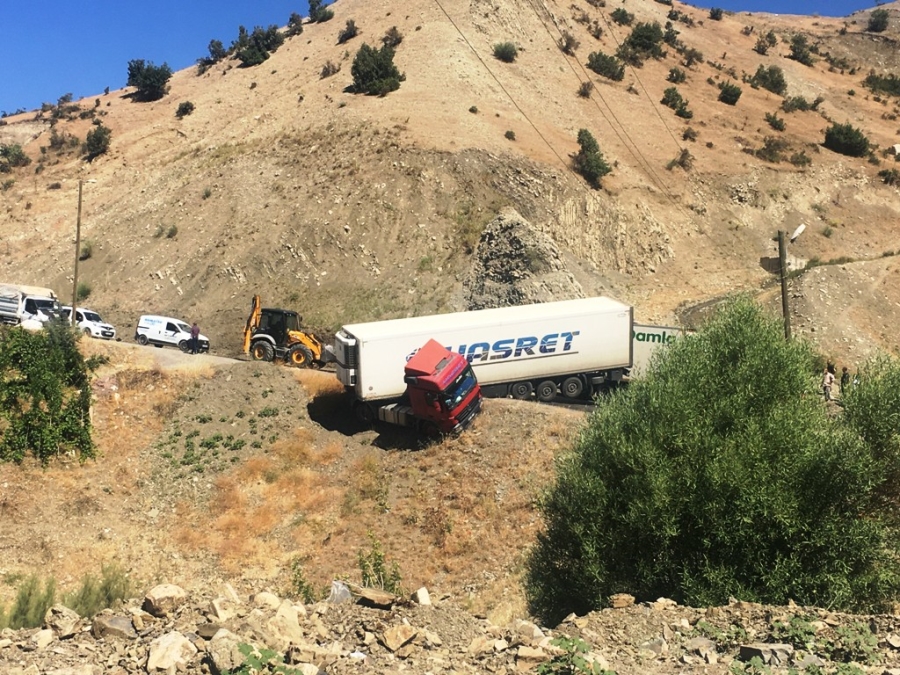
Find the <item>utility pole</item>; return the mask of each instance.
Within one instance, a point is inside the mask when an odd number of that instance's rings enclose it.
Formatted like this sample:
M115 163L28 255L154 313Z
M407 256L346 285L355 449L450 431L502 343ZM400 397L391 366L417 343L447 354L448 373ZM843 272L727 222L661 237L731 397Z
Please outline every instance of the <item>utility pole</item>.
M780 269L781 290L785 340L791 340L791 330L787 282L787 256L786 233L780 229L778 232L778 238Z
M77 294L78 276L78 270L80 255L80 233L82 206L82 195L83 181L79 178L78 191L78 202L76 226L75 259L74 265L73 286L72 311L70 317L70 324L76 325Z

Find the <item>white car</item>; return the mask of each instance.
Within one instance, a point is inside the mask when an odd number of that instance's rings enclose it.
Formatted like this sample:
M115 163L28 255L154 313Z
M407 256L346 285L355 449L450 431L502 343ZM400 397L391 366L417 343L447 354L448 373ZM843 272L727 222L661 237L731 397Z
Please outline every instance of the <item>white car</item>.
M100 315L96 311L81 307L76 307L76 326L87 336L102 339L112 340L116 339L116 329L111 325L103 321ZM72 309L71 306L63 306L60 311L61 317L66 320L70 321Z

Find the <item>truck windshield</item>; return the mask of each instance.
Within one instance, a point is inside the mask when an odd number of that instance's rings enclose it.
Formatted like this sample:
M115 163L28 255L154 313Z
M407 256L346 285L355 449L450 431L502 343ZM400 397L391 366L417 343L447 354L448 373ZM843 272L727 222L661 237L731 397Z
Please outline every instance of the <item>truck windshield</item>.
M48 314L59 314L60 308L58 301L50 299L34 299L33 301L36 309Z
M473 372L471 366L467 366L445 390L442 396L443 401L448 410L451 410L466 398L476 385L477 381Z

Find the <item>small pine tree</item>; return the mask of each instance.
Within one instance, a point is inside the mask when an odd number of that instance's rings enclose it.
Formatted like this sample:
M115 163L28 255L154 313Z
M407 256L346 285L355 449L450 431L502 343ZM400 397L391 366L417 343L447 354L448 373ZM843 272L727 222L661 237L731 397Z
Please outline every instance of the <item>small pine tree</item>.
M136 87L135 99L142 101L153 101L161 99L168 92L168 82L172 75L172 71L166 63L161 66L155 66L150 62L146 62L142 59L137 59L128 62L128 74L127 85Z
M630 13L622 7L618 7L610 15L614 22L620 25L630 25L634 20L634 15Z
M338 39L338 44L343 44L358 35L359 31L353 19L347 19L344 29L339 32Z
M180 119L190 114L194 111L195 107L193 103L189 101L182 101L179 105L176 111L176 116Z
M579 146L579 152L575 155L573 163L575 170L579 173L595 188L600 188L602 177L609 174L612 170L603 157L598 143L592 134L586 129L580 129L577 138Z
M724 13L723 9L716 7L712 7L709 12L709 17L711 20L720 21L722 20Z
M624 64L617 58L598 51L588 55L587 67L596 73L609 79L616 81L621 81L624 77Z
M302 34L303 31L302 18L298 13L294 12L289 17L286 36L291 37Z
M351 70L353 81L352 88L354 92L382 96L397 89L404 78L393 62L394 50L386 44L380 49L375 49L364 43L356 54Z
M811 52L807 37L801 34L796 34L792 37L789 58L799 62L807 66L812 66L814 62Z
M737 103L742 93L741 88L735 84L728 82L723 82L719 85L720 91L718 98L719 101L733 106Z
M110 129L100 124L87 133L84 149L88 161L92 161L97 157L107 152L110 146L112 133Z
M751 85L761 87L780 96L784 96L787 91L787 83L781 68L775 65L766 67L761 64L750 81Z
M866 30L869 32L882 32L887 29L889 21L889 14L887 10L883 8L880 8L873 11L869 18Z
M849 124L841 124L833 123L825 132L824 146L833 151L847 156L860 157L865 156L869 151L870 145L869 141L862 131Z

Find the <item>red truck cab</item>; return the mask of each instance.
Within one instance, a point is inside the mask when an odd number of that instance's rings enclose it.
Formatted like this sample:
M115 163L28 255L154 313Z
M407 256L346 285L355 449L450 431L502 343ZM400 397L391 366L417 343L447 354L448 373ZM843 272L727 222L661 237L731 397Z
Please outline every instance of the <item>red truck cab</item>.
M451 351L432 339L414 354L406 364L404 372L404 380L407 386L406 392L412 414L416 419L418 428L429 435L441 433L457 433L468 426L481 409L482 393L473 371L466 358L459 354Z

